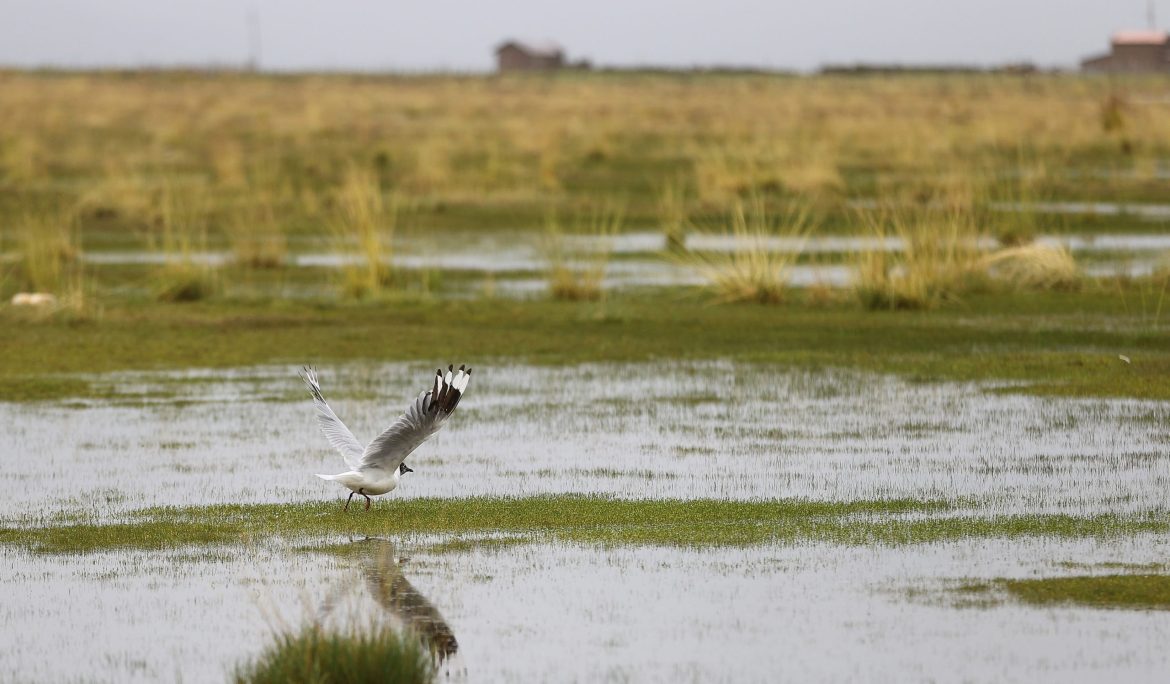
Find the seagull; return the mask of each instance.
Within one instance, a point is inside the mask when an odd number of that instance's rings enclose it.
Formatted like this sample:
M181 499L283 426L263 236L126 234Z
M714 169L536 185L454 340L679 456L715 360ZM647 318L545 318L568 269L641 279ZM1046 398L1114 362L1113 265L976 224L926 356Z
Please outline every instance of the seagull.
M338 482L352 491L344 506L346 511L355 493L366 498L365 510L370 509L370 497L385 494L395 489L401 475L414 470L404 465L405 458L440 429L455 409L470 380L471 369L462 366L457 370L451 365L446 373L438 369L431 389L422 392L397 420L364 448L328 405L322 394L315 369L311 366L303 367L301 376L311 392L317 412L318 423L330 444L340 452L350 470L336 475L317 474L321 479Z

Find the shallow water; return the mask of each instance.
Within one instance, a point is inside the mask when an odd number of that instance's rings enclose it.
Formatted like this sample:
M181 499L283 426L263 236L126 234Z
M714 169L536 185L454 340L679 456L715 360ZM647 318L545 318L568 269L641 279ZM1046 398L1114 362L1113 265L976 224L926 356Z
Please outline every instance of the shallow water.
M1067 563L1165 563L1170 542L1163 534L1108 540L975 540L903 547L847 547L818 543L703 550L538 543L436 553L434 536L355 541L356 553L340 555L292 550L304 540L157 552L123 551L45 557L0 544L0 635L8 648L0 664L0 681L217 681L268 645L273 629L307 622L411 625L447 656L441 670L453 681L627 680L646 681L905 680L1160 681L1170 665L1170 613L1003 605L964 607L949 590L968 580L1070 574ZM1081 514L1166 511L1170 502L1170 402L1051 399L989 393L987 384L914 384L897 378L840 370L803 371L712 361L541 367L479 364L465 400L447 428L408 459L415 471L376 506L393 507L395 498L560 492L607 493L636 498L808 498L826 500L897 497L949 499L978 514L1059 511ZM315 426L311 404L292 367L271 365L240 369L120 373L90 378L120 392L112 401L0 405L0 423L11 427L0 451L9 467L0 472L0 518L7 524L71 510L109 518L147 505L343 499L340 489L311 475L343 467ZM362 440L393 418L433 369L416 364L347 363L320 368L322 384L335 409Z
M531 231L506 231L487 234L474 232L446 234L440 243L430 238L398 238L394 244L394 253L388 262L401 267L490 272L544 271L548 266L547 236ZM703 252L736 252L751 248L775 252L834 254L867 251L901 251L904 242L896 237L848 236L810 236L805 238L777 236L759 238L717 233L693 232L684 236L687 250ZM1104 234L1100 235L1051 235L1037 237L1040 244L1064 245L1076 252L1145 251L1159 252L1170 250L1170 235L1144 234ZM661 232L628 232L610 237L571 236L564 240L565 253L569 255L603 252L616 255L651 255L667 249L667 240ZM177 258L162 252L140 251L87 251L81 256L87 262L100 265L162 265ZM322 251L306 251L291 254L288 259L291 266L333 268L365 262L360 254ZM195 263L218 267L232 262L233 254L228 251L195 251L182 256ZM994 248L998 242L989 238L979 243L982 248Z
M432 638L459 643L440 667L445 679L457 681L753 681L866 680L1162 681L1169 665L1170 612L1021 607L1017 604L959 608L947 589L970 579L1064 574L1060 562L1099 563L1124 558L1137 562L1161 562L1168 550L1165 538L1140 537L1118 542L977 541L899 548L840 547L820 544L705 550L534 545L435 556L411 542L360 541L371 552L352 559L269 546L201 552L101 553L79 557L36 557L0 547L3 563L18 570L0 576L7 653L0 666L0 679L51 681L216 681L269 644L272 629L319 619L331 624L410 623L420 613L428 616ZM405 598L390 606L382 594L386 582L397 582ZM69 644L69 658L58 657L64 643Z
M640 498L802 498L840 500L906 497L974 501L986 511L1097 513L1170 509L1170 403L1134 400L1041 398L988 392L989 385L909 382L903 379L841 370L800 371L714 361L544 367L478 364L466 399L445 429L408 459L415 472L406 476L393 497L539 494L561 492L603 493ZM11 427L0 450L6 463L21 463L0 473L0 518L63 508L103 515L140 506L339 499L343 490L312 475L339 472L344 465L317 430L311 403L292 366L262 366L241 369L112 374L91 379L119 393L111 402L0 405L0 423ZM368 440L395 418L434 370L418 364L347 363L320 368L325 395L360 440Z
M397 238L394 255L386 260L398 268L480 274L485 280L459 283L447 293L453 296L477 295L486 290L495 295L522 298L545 295L549 287L545 274L548 268L547 236L529 231L503 231L499 232L443 234L442 238L417 234ZM700 271L684 262L658 256L667 247L664 235L654 232L633 232L601 239L585 236L564 237L565 265L584 271L599 264L592 255L600 252L625 256L607 261L602 289L615 290L643 287L673 287L702 285L705 281ZM1170 235L1093 235L1087 236L1045 236L1038 239L1039 244L1066 246L1075 253L1095 256L1084 269L1089 276L1146 276L1166 266L1164 255L1170 248ZM750 239L728 234L692 233L685 238L688 249L708 253L731 253L749 248L778 252L817 254L839 254L875 250L894 252L904 248L900 239L858 236L776 237ZM795 287L848 287L854 282L856 271L850 264L801 263L788 267L789 283ZM82 258L97 265L161 265L173 258L160 252L86 252ZM290 266L334 269L364 262L357 254L309 251L289 255ZM191 261L213 267L224 267L234 258L229 251L210 251L187 254ZM283 297L320 296L320 285L304 286L286 283L271 295ZM994 249L998 243L989 238L980 242L983 249Z

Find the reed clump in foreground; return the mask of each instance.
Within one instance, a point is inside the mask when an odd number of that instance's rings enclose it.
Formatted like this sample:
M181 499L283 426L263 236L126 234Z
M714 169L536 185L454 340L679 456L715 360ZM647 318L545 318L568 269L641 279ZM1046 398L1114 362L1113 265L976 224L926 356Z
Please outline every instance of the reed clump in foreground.
M815 226L811 211L805 207L791 208L781 216L770 213L760 197L747 202L738 201L733 205L721 230L708 233L714 244L708 244L714 249L698 250L677 257L679 262L692 268L704 279L707 288L723 302L752 301L767 304L784 302L789 293L791 269L802 253L805 241ZM704 235L697 233L698 243L702 247Z
M419 641L407 633L398 633L385 628L350 628L346 630L330 630L319 624L312 624L297 632L278 633L275 643L254 660L236 669L233 679L237 684L265 684L384 683L421 683L433 681L436 672L430 654Z

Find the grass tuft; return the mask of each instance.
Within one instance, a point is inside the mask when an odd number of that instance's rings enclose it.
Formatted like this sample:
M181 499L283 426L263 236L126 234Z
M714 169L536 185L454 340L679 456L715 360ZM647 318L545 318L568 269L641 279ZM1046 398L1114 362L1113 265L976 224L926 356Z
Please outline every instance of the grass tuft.
M619 209L607 206L595 210L586 217L578 217L571 237L579 239L575 244L565 233L555 215L551 215L546 221L545 255L547 263L547 278L551 297L556 300L569 301L596 301L604 298L604 281L610 257L611 239L620 232L624 213Z
M1077 264L1070 251L1065 246L1050 246L1030 244L998 250L985 256L980 264L988 270L991 276L1015 289L1032 290L1075 290L1081 285L1081 279Z
M71 270L77 264L81 252L77 224L73 216L60 213L28 213L19 221L17 230L19 254L20 289L38 292L59 293Z
M236 263L249 269L276 269L284 265L287 258L288 248L285 234L276 218L274 206L268 197L261 196L251 201L233 214L228 227L228 234Z
M745 206L743 200L735 202L719 235L733 243L732 248L724 253L693 252L677 257L680 262L694 269L706 281L708 289L724 302L744 301L772 304L785 302L789 289L789 271L799 258L805 240L815 226L808 209L797 209L781 216L770 215L762 198L757 197ZM770 243L778 239L790 242L793 248L780 248Z
M930 309L945 301L953 301L980 288L984 279L981 264L980 234L969 207L960 205L940 206L928 204L920 207L887 208L866 216L870 229L870 235L885 245L897 245L901 249L892 249L882 246L859 253L856 258L856 277L854 292L866 309Z
M347 630L330 630L319 624L312 624L296 632L279 633L270 647L252 661L236 669L232 680L238 684L338 684L388 682L399 683L421 683L434 681L434 664L427 650L408 633L398 633L385 628L351 628Z
M201 186L183 187L171 180L163 189L157 219L158 235L151 235L151 247L165 255L165 264L154 273L154 287L156 299L163 302L193 302L210 298L218 290L218 281L211 266L200 262L197 252L205 252L207 248L207 195Z
M686 186L680 181L665 184L658 195L658 222L665 238L667 251L673 253L681 253L686 251L686 235L692 228L689 221L689 210Z
M78 320L87 316L92 308L92 283L81 260L81 242L76 214L69 212L28 213L18 222L17 237L18 259L7 268L0 268L0 294L6 295L13 286L20 293L27 293L44 302L33 306L29 312L31 319L44 319L63 316L68 320ZM13 302L30 300L26 294ZM0 238L0 253L6 247Z
M377 296L394 283L394 273L390 263L393 253L393 240L398 218L398 204L396 198L384 199L377 173L354 165L348 169L336 194L337 218L329 223L338 251L343 254L356 255L356 262L344 264L341 270L343 295L352 299L365 299Z

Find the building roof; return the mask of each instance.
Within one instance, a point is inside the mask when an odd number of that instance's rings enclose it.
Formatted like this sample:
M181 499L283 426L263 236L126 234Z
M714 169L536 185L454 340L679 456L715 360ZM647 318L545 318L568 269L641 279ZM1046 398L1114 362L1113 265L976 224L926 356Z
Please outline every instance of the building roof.
M563 55L564 51L560 45L551 41L531 41L507 40L496 47L497 53L509 46L517 48L526 53L533 56L544 57L555 57L559 55Z
M1112 44L1117 45L1162 45L1170 41L1170 36L1166 31L1152 30L1125 30L1114 33L1112 37Z

